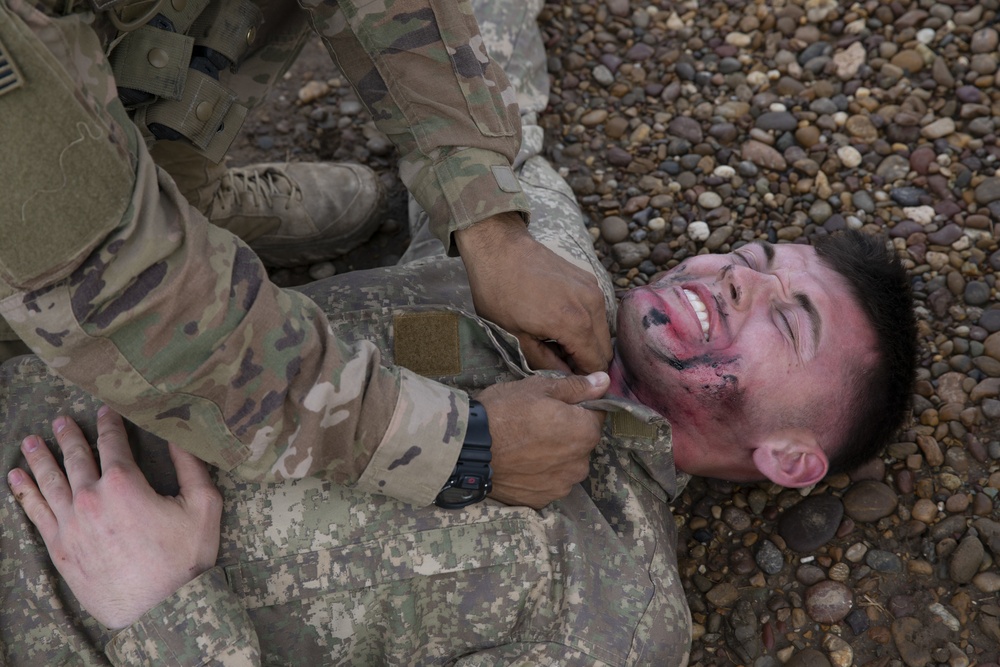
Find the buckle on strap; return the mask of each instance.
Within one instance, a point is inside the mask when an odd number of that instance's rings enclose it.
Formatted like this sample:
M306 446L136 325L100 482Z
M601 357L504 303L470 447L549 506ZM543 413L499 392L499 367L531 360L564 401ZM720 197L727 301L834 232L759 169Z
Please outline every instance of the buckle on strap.
M206 47L226 57L230 63L239 62L255 38L258 28L263 20L262 12L252 0L226 0L213 3L200 14L191 27L190 33L195 39L196 45Z
M248 112L248 108L236 101L236 95L205 73L192 69L188 71L181 99L177 100L161 99L138 111L135 122L150 125L157 124L177 131L210 159L216 162L221 161L243 123Z
M181 99L189 69L194 42L192 37L146 25L127 34L111 54L109 59L119 88L135 89L163 98L175 100Z

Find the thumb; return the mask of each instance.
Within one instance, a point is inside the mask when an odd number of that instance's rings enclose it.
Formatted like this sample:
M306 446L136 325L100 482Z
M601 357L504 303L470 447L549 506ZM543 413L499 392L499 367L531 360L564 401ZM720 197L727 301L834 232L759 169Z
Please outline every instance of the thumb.
M178 484L180 488L180 495L187 495L195 488L208 486L214 489L206 464L201 460L185 451L173 443L168 443L169 453L176 470Z
M552 387L548 393L551 397L569 404L576 404L583 401L597 399L603 397L610 385L610 379L607 373L599 371L585 376L581 375L575 375L554 379Z

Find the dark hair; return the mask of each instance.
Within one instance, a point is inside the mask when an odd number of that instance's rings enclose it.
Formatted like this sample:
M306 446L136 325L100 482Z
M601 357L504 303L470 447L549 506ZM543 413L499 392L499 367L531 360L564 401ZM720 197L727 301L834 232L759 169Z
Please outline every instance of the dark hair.
M876 363L870 367L861 365L849 371L853 376L847 405L846 428L830 459L830 473L846 472L874 458L896 433L909 413L916 370L917 341L915 317L909 279L896 253L884 238L850 230L824 238L816 244L816 250L822 262L844 277L876 336Z

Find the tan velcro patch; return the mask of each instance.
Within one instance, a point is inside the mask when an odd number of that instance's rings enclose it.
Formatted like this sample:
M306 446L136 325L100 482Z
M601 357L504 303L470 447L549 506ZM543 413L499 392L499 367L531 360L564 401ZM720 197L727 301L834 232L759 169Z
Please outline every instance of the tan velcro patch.
M657 437L657 429L655 425L644 422L628 412L620 411L622 412L612 412L609 416L611 420L610 426L612 435L625 438L632 438L651 439Z
M437 312L403 313L394 315L394 349L395 363L425 377L433 377L457 375L462 369L460 350L459 319L457 313L437 311Z
M9 59L12 55L25 82L12 94L0 95L0 173L5 181L0 203L0 280L17 289L33 289L65 277L119 224L129 204L136 176L121 137L112 137L113 130L129 131L119 127L110 112L82 93L82 86L23 20L0 3L0 40ZM96 34L80 31L82 54L101 49Z
M518 179L509 166L493 165L491 170L501 190L508 193L513 193L520 192L522 188Z

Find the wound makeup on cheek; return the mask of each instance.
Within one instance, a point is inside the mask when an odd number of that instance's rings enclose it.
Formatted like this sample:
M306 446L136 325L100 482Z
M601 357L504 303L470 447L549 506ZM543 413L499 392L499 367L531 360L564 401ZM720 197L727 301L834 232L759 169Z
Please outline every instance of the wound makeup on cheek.
M641 321L641 324L644 330L648 330L652 326L662 326L670 323L670 318L662 310L655 308L651 308L646 315L644 315Z
M685 370L686 367L683 362L666 353L661 350L655 349L651 350L651 352L656 358L670 365L674 368L679 371Z
M745 390L740 386L738 377L732 374L725 373L718 375L720 381L703 383L699 386L698 397L699 402L707 408L711 408L710 413L718 415L717 421L721 421L742 413L745 402ZM721 414L718 409L721 407L724 409Z
M716 305L717 311L719 315L722 320L726 320L729 315L728 311L728 307L726 303L721 297L717 295L713 295L713 299ZM738 299L734 300L738 305Z
M678 359L674 360L681 366L675 366L680 370L684 370L708 367L715 369L716 376L720 376L725 372L723 367L735 365L739 362L739 357L720 357L711 353L708 353L684 359Z

